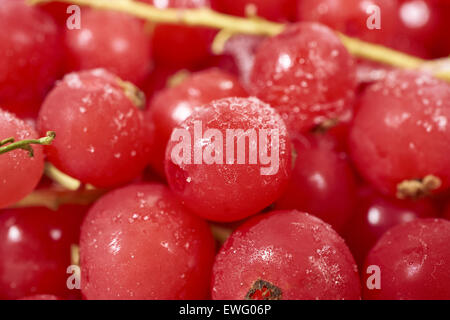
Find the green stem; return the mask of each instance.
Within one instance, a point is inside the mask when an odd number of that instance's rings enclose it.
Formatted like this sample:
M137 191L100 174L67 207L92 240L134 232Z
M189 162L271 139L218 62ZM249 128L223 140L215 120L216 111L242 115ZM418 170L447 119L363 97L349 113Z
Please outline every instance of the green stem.
M4 140L0 141L0 147L7 144L12 143L16 140L12 137L10 138L8 138Z
M34 152L31 146L32 144L43 145L50 145L53 140L55 139L56 135L54 131L47 131L46 136L38 139L32 139L17 141L12 137L1 141L0 144L0 155L17 149L21 149L25 150L29 152L30 157L34 157Z

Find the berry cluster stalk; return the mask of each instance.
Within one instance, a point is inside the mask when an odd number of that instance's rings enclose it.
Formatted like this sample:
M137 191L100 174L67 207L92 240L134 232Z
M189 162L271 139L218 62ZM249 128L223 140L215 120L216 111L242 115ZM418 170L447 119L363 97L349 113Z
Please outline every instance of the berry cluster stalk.
M225 32L229 35L236 34L240 34L274 36L282 32L286 24L284 24L268 21L259 17L255 17L243 18L219 13L208 8L190 9L176 9L172 8L164 9L159 9L147 4L141 2L128 0L117 0L113 1L107 0L27 0L32 5L54 2L60 2L101 9L123 12L154 23L159 23L206 27L222 30L221 36ZM338 35L346 48L355 57L380 63L400 68L413 69L423 68L427 70L431 69L436 77L450 81L450 70L433 70L433 61L424 60L383 46L370 43L338 33Z

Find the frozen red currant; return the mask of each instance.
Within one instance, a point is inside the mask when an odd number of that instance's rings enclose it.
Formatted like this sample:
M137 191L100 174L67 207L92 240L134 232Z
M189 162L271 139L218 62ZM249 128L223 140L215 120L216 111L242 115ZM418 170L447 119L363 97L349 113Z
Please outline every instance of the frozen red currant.
M59 75L61 67L61 51L59 31L53 19L44 12L35 7L28 6L23 0L0 0L0 49L0 106L24 117L35 116L42 100L48 90Z
M360 283L357 269L352 256L344 241L330 226L319 219L310 215L296 211L274 211L274 212L253 218L237 229L224 244L216 258L213 270L212 299L286 300L324 299L329 300L340 299L360 299L361 294Z
M244 16L255 13L259 16L274 21L280 21L293 20L295 17L296 0L235 0L231 1L227 0L213 0L213 6L218 10L225 13L238 16Z
M171 188L193 212L207 219L215 221L236 221L257 213L276 200L282 193L291 173L291 149L284 123L276 111L266 104L255 98L227 98L216 100L196 110L182 124L175 128L167 147L165 168L167 179Z
M30 157L30 152L26 150L16 149L0 155L0 209L10 205L20 200L32 191L37 185L43 173L44 165L42 146L36 145L32 145L33 157ZM16 141L32 139L37 139L38 135L33 128L12 114L0 109L0 147L8 146L7 139L12 138Z
M152 149L152 157L151 164L160 172L164 172L164 162L166 146L173 129L186 119L193 111L196 108L215 100L228 97L245 97L248 95L241 85L236 77L218 69L211 69L195 73L186 78L180 85L162 90L154 97L149 106L147 113L147 121L153 121L155 128L156 142Z
M291 132L303 132L329 119L338 119L351 113L354 94L356 86L355 62L334 32L326 26L314 23L299 23L287 27L281 34L264 41L257 50L251 77L253 93L279 111Z
M92 207L82 226L80 245L81 260L82 292L84 298L91 299L207 299L209 290L211 269L214 256L214 241L207 223L188 212L165 186L156 184L134 185L113 191L102 198Z
M147 143L148 139L143 114L136 106L142 103L140 94L134 87L102 69L69 74L49 93L40 111L39 118L40 131L44 132L50 129L56 131L58 138L47 150L48 160L65 173L85 183L89 183L99 187L108 187L125 183L138 176L145 167L148 160L149 147Z
M52 294L62 297L68 297L73 295L66 285L68 276L67 269L71 264L71 245L78 243L78 238L80 225L73 222L79 220L79 213L70 209L66 211L64 207L57 211L52 211L45 208L33 208L4 210L0 212L0 271L0 299L17 299L28 295L43 294Z
M369 187L364 187L360 193L360 198L357 203L358 204L356 212L346 226L344 233L344 237L352 252L358 265L362 265L367 254L381 236L391 228L399 224L406 223L418 218L424 218L437 217L440 212L430 199L410 200L401 200L384 197L376 193Z
M141 84L149 74L152 66L151 55L151 38L150 31L145 28L140 21L126 14L114 12L95 10L86 10L82 16L82 28L73 30L66 29L65 33L66 59L66 68L70 71L83 70L97 68L104 68L116 74L123 79L137 84Z
M283 195L276 203L276 209L295 209L315 215L333 226L335 230L340 231L353 213L354 206L356 199L356 178L345 154L338 151L336 139L330 135L324 134L304 136L297 135L292 139L296 152L296 162L289 185Z
M211 55L210 47L214 38L215 31L207 28L161 24L159 24L154 27L152 44L155 61L159 64L182 67L188 67L200 64L203 60ZM165 1L151 0L139 0L151 4L160 9L173 8L185 9L202 8L211 8L210 0L169 0Z
M426 74L412 71L396 71L391 73L384 79L374 84L366 90L361 98L360 105L351 130L349 143L353 160L363 177L384 194L396 195L401 198L418 197L434 192L444 191L450 189L450 163L447 158L450 151L450 128L448 124L450 120L450 85Z
M411 222L394 227L385 233L369 253L365 263L365 269L370 266L375 266L379 268L381 281L379 290L371 284L376 284L376 280L372 278L377 274L363 273L364 298L370 300L377 299L419 300L429 299L436 300L450 300L450 275L448 271L450 264L450 221L439 219L418 219Z

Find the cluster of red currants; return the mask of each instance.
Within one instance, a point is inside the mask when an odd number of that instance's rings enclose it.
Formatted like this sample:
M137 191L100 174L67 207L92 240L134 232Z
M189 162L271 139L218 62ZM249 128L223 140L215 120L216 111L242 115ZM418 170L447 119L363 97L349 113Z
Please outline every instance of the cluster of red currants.
M450 54L448 38L450 7L446 0L319 0L193 0L143 1L162 9L207 7L239 17L256 13L273 21L289 23L280 34L272 37L235 35L225 43L222 56L209 52L216 31L208 28L146 23L128 14L82 7L82 29L69 30L65 27L66 5L50 3L41 7L27 5L21 0L0 0L0 235L0 299L393 299L450 299L450 84L424 71L385 69L382 75L361 76L361 69L374 73L381 66L354 59L333 30L427 58L437 58ZM45 162L81 183L80 190L70 192L43 175ZM376 5L381 9L383 28L370 31L366 25L368 5ZM91 206L87 205L83 190L98 189L104 195ZM276 132L264 154L263 141L252 132ZM216 229L231 230L223 244L213 237ZM180 132L191 138L188 149L180 148ZM202 161L179 162L174 158L197 159L196 149L203 152ZM276 168L269 174L264 174L268 159L276 160ZM55 132L49 141L38 138ZM229 141L227 134L241 130ZM218 149L219 142L231 155ZM80 269L71 277L74 265ZM198 131L205 133L195 140Z

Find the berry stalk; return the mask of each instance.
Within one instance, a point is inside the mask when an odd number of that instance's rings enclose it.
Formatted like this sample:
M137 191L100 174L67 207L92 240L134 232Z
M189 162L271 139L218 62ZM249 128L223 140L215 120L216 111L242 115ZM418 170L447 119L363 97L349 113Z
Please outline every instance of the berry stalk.
M64 191L52 189L40 189L33 192L23 199L12 206L14 208L39 207L46 207L53 210L57 210L59 206L67 204L78 205L88 205L94 202L107 192L101 189L73 191Z
M117 11L127 13L139 18L147 20L154 23L179 24L190 26L196 26L207 27L221 30L220 35L239 34L273 36L282 32L285 26L285 24L268 21L259 17L242 18L220 13L207 8L193 9L159 9L147 4L135 1L123 0L110 1L108 0L27 0L30 4L34 5L53 2L60 2L101 9ZM434 62L421 59L383 46L370 43L338 33L344 45L351 54L356 57L400 68L417 69L424 67L429 70L429 64ZM445 80L450 81L450 70L433 70L433 74L437 77ZM221 47L219 42L215 41L215 52Z
M31 139L16 141L13 137L0 141L0 155L17 149L21 149L25 150L29 152L30 157L34 157L34 152L31 146L32 144L45 145L50 145L53 140L55 139L56 135L54 131L48 131L45 137L37 139Z

